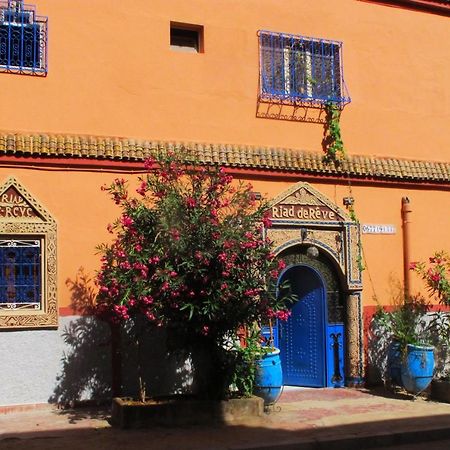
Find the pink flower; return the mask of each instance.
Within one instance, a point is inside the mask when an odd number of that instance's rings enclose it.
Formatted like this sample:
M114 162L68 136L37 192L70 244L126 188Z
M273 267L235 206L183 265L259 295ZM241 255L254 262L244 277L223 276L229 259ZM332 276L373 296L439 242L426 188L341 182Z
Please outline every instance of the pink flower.
M186 204L188 208L195 208L193 207L197 206L197 201L192 197L187 197L186 200Z
M156 162L154 158L150 157L146 159L144 163L144 166L147 170L152 168L155 164Z
M409 265L409 270L415 270L417 267L418 263L416 262L410 262Z
M156 264L160 262L160 258L158 256L154 256L154 257L149 258L148 262L151 264Z
M284 260L280 259L278 262L278 270L281 271L286 268L286 262L285 264Z
M128 228L132 226L134 222L132 218L131 218L126 214L121 217L121 222L124 227Z
M264 227L269 228L272 226L272 221L270 217L269 216L269 212L265 213L263 217L262 222L264 226Z
M205 336L207 336L209 333L209 327L205 325L206 326L203 326L201 333Z
M142 181L141 184L136 190L137 193L143 196L145 195L147 188L147 183L146 181Z
M180 238L180 232L176 229L174 228L170 230L170 233L172 237L175 241L178 241Z
M278 278L279 272L279 271L275 269L271 271L270 270L270 274L271 278L275 278L274 279Z
M153 303L153 298L150 296L142 296L140 299L140 303L144 304L145 305L149 305Z
M259 294L259 289L249 289L245 291L244 290L244 295L251 297L253 297Z
M219 254L217 258L220 262L224 262L226 260L227 256L224 252L223 252L219 253Z
M429 278L435 283L439 283L439 282L441 279L441 275L440 273L436 271L431 271L433 270L429 269L428 274Z
M223 248L225 249L229 249L233 247L234 246L234 242L229 240L225 240L223 243Z
M276 316L279 320L286 321L290 317L291 313L291 311L289 310L281 310L276 312Z

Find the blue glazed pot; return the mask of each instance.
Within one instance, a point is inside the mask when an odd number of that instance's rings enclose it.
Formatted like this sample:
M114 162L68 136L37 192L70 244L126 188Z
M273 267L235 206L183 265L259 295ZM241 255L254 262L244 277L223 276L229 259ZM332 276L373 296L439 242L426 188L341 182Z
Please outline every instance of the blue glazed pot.
M387 358L388 368L390 380L393 385L402 386L401 372L402 360L401 344L397 341L392 341L388 348Z
M273 404L278 400L282 392L283 382L281 362L279 354L280 354L280 349L274 349L274 351L263 356L258 362L254 393L255 395L263 398L265 406Z
M434 353L434 347L430 346L422 346L407 344L406 354L402 362L401 378L405 389L410 392L416 394L421 392L427 388L431 382L433 378L435 364Z

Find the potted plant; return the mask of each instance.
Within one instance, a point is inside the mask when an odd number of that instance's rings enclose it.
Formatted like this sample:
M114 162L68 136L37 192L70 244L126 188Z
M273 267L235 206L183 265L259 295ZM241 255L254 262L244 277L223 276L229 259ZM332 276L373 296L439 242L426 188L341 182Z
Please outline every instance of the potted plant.
M279 311L275 313L272 311L268 320L268 326L269 334L268 338L262 337L263 344L261 357L257 361L257 368L256 372L254 394L263 398L265 406L270 406L277 402L283 390L283 376L279 349L275 347L272 320L287 320L290 313L289 311ZM288 295L289 301L293 300L292 295Z
M440 305L445 309L433 313L428 326L428 333L435 344L437 349L437 362L436 375L431 386L431 394L433 398L441 401L450 402L450 359L449 355L450 341L450 320L448 310L450 303L450 258L447 252L443 251L437 251L429 259L427 263L423 262L415 262L411 264L410 269L416 272L424 281L430 296L436 298Z
M374 318L376 325L381 328L383 335L389 338L387 358L390 380L392 384L403 386L410 392L418 393L424 390L432 380L434 368L434 347L428 344L428 340L426 314L429 309L429 305L422 296L414 296L389 310L380 307Z
M271 241L263 236L263 229L270 226L267 203L263 200L257 201L251 185L235 182L224 169L213 165L201 166L189 155L180 156L174 152L160 152L145 162L147 173L140 177L136 195L131 195L126 181L118 178L109 186L103 188L122 209L121 217L108 228L114 236L111 243L100 246L102 265L98 275L99 294L97 300L97 314L104 319L119 324L132 320L137 316L144 317L149 327L164 327L168 330L170 351L183 352L191 357L197 397L209 400L221 400L236 396L236 377L244 357L235 345L238 330L247 328L269 316L286 310L285 300L272 289L283 265L271 251ZM255 373L251 371L242 375L244 379L237 383L238 390L250 382ZM257 352L248 352L247 358L257 359Z

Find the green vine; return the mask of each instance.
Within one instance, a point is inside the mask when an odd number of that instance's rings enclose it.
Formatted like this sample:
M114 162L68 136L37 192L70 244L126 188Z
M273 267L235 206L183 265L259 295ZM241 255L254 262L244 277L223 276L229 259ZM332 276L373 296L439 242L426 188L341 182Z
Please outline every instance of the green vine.
M358 268L361 272L365 270L365 267L363 259L363 254L361 240L358 240L357 247L358 245L358 249L357 262ZM348 208L349 216L351 220L355 222L359 227L360 223L360 222L358 218L354 209L353 205L349 205Z
M328 164L333 163L338 166L345 155L344 143L341 136L340 119L341 112L335 103L327 102L325 105L326 118L323 142L322 141L325 154L323 158L324 163Z

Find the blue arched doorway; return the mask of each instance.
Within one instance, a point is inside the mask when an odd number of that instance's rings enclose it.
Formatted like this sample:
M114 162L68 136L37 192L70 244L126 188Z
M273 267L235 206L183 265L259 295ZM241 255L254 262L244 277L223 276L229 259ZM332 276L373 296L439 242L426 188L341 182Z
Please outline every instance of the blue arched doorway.
M327 257L323 252L313 258L309 256L306 248L297 247L284 252L280 256L287 262L288 266L280 276L279 286L285 281L289 281L291 291L297 296L297 300L292 304L288 305L291 311L291 315L287 321L278 323L277 337L283 371L283 380L285 385L316 387L339 387L344 385L344 311L343 298L341 294L339 278L336 271Z
M324 351L325 345L325 315L326 311L324 283L315 269L304 265L298 265L288 268L281 277L280 282L289 281L292 292L299 298L290 308L292 314L287 321L279 323L279 337L280 355L282 363L284 384L315 387L322 387L326 385L326 355Z

